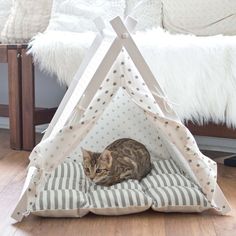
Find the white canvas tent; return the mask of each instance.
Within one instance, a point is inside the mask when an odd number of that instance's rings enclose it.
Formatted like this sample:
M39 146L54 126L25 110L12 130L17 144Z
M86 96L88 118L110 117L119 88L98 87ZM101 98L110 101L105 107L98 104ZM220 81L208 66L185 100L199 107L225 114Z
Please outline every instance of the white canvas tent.
M116 138L125 137L135 138L146 145L153 159L158 157L162 159L172 158L175 162L192 181L200 187L207 200L215 210L222 214L229 212L230 208L216 181L217 177L217 168L216 163L201 153L193 137L186 127L182 124L164 93L157 80L153 75L134 42L130 33L137 22L129 17L124 24L118 16L110 22L116 34L106 37L103 32L104 26L101 20L96 22L98 28L100 32L95 39L48 128L41 142L35 147L30 156L30 165L28 174L22 194L12 217L20 222L25 214L30 213L38 195L53 172L67 157L82 158L79 152L81 145L89 149L102 149ZM118 104L123 104L123 110ZM132 126L135 120L137 125ZM86 214L81 212L80 216Z

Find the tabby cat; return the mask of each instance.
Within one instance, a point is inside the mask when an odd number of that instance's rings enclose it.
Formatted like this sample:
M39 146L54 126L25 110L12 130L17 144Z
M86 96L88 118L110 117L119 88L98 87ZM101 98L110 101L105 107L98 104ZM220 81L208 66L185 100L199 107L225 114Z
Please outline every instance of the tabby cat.
M108 186L118 183L124 180L131 179L135 179L140 180L144 177L150 172L151 168L151 164L150 155L148 151L144 145L134 140L126 138L124 138L115 141L105 148L105 149L102 153L98 153L89 151L82 148L83 158L83 166L85 174L91 180L97 184Z

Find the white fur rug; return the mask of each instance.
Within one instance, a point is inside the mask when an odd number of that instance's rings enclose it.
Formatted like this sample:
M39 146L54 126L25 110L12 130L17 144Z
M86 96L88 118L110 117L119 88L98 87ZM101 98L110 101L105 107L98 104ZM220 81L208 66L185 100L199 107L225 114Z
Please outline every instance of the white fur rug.
M229 126L236 126L236 36L222 36L198 37L187 35L172 35L160 29L155 29L145 32L139 32L134 35L135 40L149 65L171 101L175 104L174 107L182 120L186 119L196 121L200 123L211 120L217 123L224 122ZM59 82L69 84L80 64L86 50L90 46L92 41L95 36L94 33L74 33L49 31L36 36L30 45L30 53L32 53L36 62L40 65L41 69L58 76Z

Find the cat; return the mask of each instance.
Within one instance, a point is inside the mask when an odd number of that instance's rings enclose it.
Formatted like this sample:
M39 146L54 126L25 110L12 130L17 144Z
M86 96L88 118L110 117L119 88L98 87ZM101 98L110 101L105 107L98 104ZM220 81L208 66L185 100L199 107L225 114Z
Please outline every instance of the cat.
M151 160L150 155L148 151L145 146L137 141L127 138L122 138L124 139L119 139L108 145L102 153L93 152L86 150L82 148L83 160L83 168L86 176L91 180L97 184L106 186L110 186L118 183L128 179L135 179L140 180L148 174L151 170Z

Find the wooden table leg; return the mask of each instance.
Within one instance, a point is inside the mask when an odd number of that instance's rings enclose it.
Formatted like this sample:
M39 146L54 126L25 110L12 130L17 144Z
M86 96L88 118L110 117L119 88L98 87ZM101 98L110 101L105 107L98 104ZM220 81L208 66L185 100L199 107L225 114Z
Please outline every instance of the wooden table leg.
M7 51L8 55L8 76L9 98L9 114L10 136L10 145L12 149L15 149L20 150L22 147L22 129L21 102L21 57L20 59L21 53L21 49L20 49L15 46L16 47L9 47Z
M22 52L22 113L23 135L23 150L31 150L34 148L35 144L35 127L34 122L35 102L35 96L34 75L34 68L33 64L32 57L31 55L27 55L27 49L23 47Z

